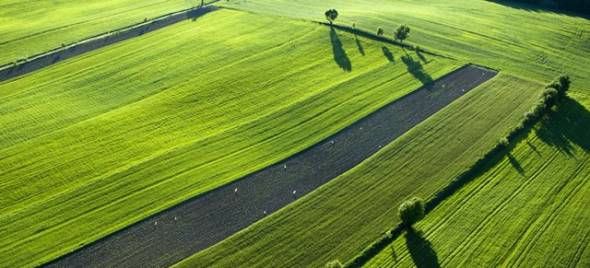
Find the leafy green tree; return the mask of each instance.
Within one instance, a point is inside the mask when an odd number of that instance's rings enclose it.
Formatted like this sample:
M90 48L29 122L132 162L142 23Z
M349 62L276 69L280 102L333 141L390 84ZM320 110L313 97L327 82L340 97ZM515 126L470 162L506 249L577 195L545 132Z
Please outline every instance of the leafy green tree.
M377 35L379 36L383 36L384 34L384 29L382 27L378 27L377 31Z
M416 223L423 219L425 215L424 203L422 199L417 197L414 197L405 201L400 205L399 210L399 216L403 223L405 227L410 228Z
M330 9L325 12L326 19L330 22L328 23L332 24L337 19L338 15L339 15L337 10L335 9Z
M400 43L403 43L404 40L408 38L410 32L410 28L408 26L402 25L398 27L394 33L394 37L395 39L400 41Z

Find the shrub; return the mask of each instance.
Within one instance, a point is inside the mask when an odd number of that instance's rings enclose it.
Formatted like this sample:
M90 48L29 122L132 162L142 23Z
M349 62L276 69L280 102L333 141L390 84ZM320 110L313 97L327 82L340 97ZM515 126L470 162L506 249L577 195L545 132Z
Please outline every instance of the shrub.
M425 215L424 203L422 199L417 197L414 197L405 201L400 205L399 210L399 216L403 223L405 227L410 228L416 223L423 219Z
M384 29L382 27L378 27L377 31L377 35L379 36L383 36L384 32Z
M402 25L395 30L394 37L395 39L400 41L400 43L404 43L402 42L408 37L410 32L410 28L408 26Z
M330 9L325 12L326 19L330 22L328 23L333 24L333 21L335 21L339 15L337 10L333 9Z
M341 268L344 266L339 262L341 261L336 260L332 260L334 261L331 261L327 263L326 263L325 267L328 268Z

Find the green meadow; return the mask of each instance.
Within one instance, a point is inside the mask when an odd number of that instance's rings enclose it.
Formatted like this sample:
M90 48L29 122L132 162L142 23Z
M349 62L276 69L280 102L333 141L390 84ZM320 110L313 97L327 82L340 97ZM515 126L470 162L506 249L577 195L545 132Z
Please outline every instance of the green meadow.
M180 263L177 267L227 267L238 264L250 267L268 267L301 266L320 267L334 258L346 263L368 245L379 238L397 222L397 207L407 198L415 195L428 197L447 184L496 144L497 140L522 119L523 113L529 109L540 94L540 85L510 76L500 75L473 90L419 125L352 170L335 179L293 204L214 246L199 253Z
M0 185L0 259L9 266L37 265L66 253L177 203L241 177L304 149L390 102L422 86L402 61L391 62L383 53L384 47L397 57L407 54L419 60L413 52L364 39L317 24L222 10L131 40L71 59L18 79L0 83ZM460 62L431 57L423 64L425 72L436 78L460 67Z
M7 0L1 0L0 5L0 55L0 65L6 64L57 48L64 44L70 44L81 40L124 27L142 22L146 19L151 19L166 14L193 7L201 2L194 0L87 0L83 1L71 0L50 1L44 0L39 1Z
M216 188L296 154L389 103L424 85L401 56L409 56L422 64L423 72L436 79L470 62L501 71L499 75L466 94L355 167L302 198L223 241L179 263L177 267L321 267L330 260L349 261L400 223L397 209L403 201L416 195L428 200L490 151L538 100L545 84L561 73L572 78L570 94L555 111L524 132L503 152L492 157L468 183L429 212L413 231L405 232L365 264L369 267L590 266L590 213L585 209L590 197L590 20L583 17L505 1L463 0L298 0L232 0L216 3L223 9L79 56L0 84L0 266L27 267L42 265L176 204ZM32 1L0 0L0 66L94 36L197 5L199 1L180 0ZM407 43L428 50L425 60L411 50L320 25L328 8L336 8L340 14L335 23L374 33L381 26L389 38L400 24L412 28Z
M586 267L590 264L590 212L585 208L590 200L590 164L590 141L586 138L590 133L590 110L572 100L566 100L558 113L552 115L521 138L514 148L504 155L496 157L494 166L479 176L428 214L425 220L416 226L416 231L401 236L368 263L366 267L435 267L439 265L443 267L504 266L535 267L545 266ZM572 126L571 122L580 122ZM584 119L578 121L582 114Z
M222 3L225 6L258 13L278 15L308 20L325 21L324 11L329 8L337 9L340 15L336 22L338 24L351 25L355 23L358 28L376 33L377 27L383 27L387 36L392 37L394 30L403 23L411 28L408 42L438 53L459 59L477 63L534 80L549 82L555 76L567 72L573 79L573 93L577 99L583 99L590 104L590 69L590 19L541 10L531 10L521 6L504 5L490 1L476 0L472 1L456 0L441 1L437 0L414 1L410 0L369 0L365 1L337 0L314 1L310 0L293 1L287 0L233 0Z

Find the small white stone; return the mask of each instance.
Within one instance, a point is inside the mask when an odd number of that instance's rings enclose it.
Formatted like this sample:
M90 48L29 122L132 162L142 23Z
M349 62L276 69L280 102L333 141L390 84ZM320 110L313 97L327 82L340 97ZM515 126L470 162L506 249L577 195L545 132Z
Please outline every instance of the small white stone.
M238 192L238 188L235 188L234 191L234 193L237 193Z
M296 190L294 190L293 193L294 196L296 194Z

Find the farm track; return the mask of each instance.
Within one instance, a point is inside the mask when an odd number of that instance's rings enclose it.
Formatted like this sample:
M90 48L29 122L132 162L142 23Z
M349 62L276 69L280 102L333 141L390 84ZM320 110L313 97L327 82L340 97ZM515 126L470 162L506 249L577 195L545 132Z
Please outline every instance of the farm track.
M163 28L188 19L196 20L199 17L208 13L219 9L219 7L213 5L217 0L197 9L189 9L161 16L153 20L119 29L92 37L71 45L51 50L32 57L19 63L0 66L0 82L15 78L36 71L67 59L71 58L117 43Z
M175 206L49 263L47 267L79 267L130 266L146 265L155 266L165 266L173 264L228 237L289 204L357 165L389 143L472 89L495 76L497 72L470 65L467 65L430 84L423 87L391 103L317 144L287 159L221 187Z

